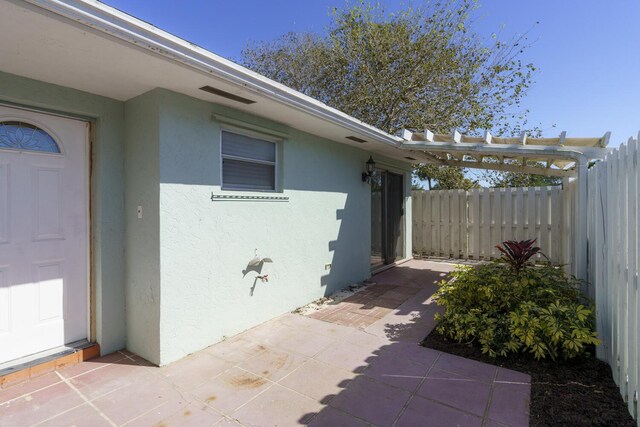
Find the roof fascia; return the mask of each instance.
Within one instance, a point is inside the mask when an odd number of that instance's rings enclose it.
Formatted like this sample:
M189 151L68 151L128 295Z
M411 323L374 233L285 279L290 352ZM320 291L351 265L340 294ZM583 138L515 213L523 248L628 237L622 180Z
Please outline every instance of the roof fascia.
M172 61L178 62L207 75L212 75L259 94L278 103L286 105L315 117L368 137L374 142L378 142L397 147L403 142L401 138L387 133L301 93L221 57L211 52L164 31L150 24L102 3L95 1L71 0L22 0L40 8L64 17L83 25L129 43Z

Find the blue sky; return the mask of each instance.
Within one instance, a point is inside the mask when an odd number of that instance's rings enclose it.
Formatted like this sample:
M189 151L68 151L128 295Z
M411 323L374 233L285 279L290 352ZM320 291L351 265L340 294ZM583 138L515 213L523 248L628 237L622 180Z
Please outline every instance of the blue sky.
M539 0L535 1L505 0L481 0L473 28L485 36L497 31L506 36L524 33L533 26L530 39L536 41L521 59L538 67L535 83L523 103L530 111L530 123L544 129L544 136L554 136L565 129L568 136L599 136L608 130L612 131L611 145L616 146L640 130L640 30L638 24L640 1L624 0ZM306 31L322 33L330 21L330 8L344 5L344 0L273 0L269 1L245 0L222 1L192 0L181 2L170 0L105 0L108 4L230 59L237 61L243 48L251 41L270 40L288 31ZM394 10L407 2L381 0L387 9Z

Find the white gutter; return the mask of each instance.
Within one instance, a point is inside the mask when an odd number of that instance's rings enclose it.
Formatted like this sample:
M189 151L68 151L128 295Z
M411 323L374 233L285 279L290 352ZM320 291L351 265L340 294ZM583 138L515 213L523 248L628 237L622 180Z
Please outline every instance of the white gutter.
M119 39L154 53L174 62L178 62L203 73L221 78L231 83L260 94L272 100L367 137L374 141L397 147L404 140L385 132L303 94L265 77L147 23L109 6L94 0L22 0L28 3Z

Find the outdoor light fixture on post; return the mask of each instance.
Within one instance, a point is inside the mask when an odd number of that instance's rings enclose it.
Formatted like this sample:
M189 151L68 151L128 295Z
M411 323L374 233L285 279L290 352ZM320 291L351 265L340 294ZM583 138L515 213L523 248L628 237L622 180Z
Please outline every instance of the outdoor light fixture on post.
M369 159L366 163L366 172L362 172L362 181L365 182L370 183L371 177L375 169L375 162L372 158L372 156L371 155Z

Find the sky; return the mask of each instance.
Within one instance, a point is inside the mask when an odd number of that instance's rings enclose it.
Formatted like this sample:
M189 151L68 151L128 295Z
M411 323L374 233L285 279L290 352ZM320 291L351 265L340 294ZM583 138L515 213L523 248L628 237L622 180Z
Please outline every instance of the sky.
M611 130L610 146L617 146L632 136L637 137L640 130L640 30L638 24L640 1L632 0L481 0L471 29L486 37L499 32L504 40L531 30L529 35L532 45L521 58L526 63L532 62L538 69L533 84L522 105L529 110L529 127L535 125L543 130L543 136L552 137L565 130L568 137L597 137ZM330 22L330 9L345 6L345 0L217 0L191 0L179 2L172 0L104 0L110 5L229 59L240 62L241 52L251 42L272 40L290 31L323 33ZM397 10L408 2L394 0L380 0L387 10Z

